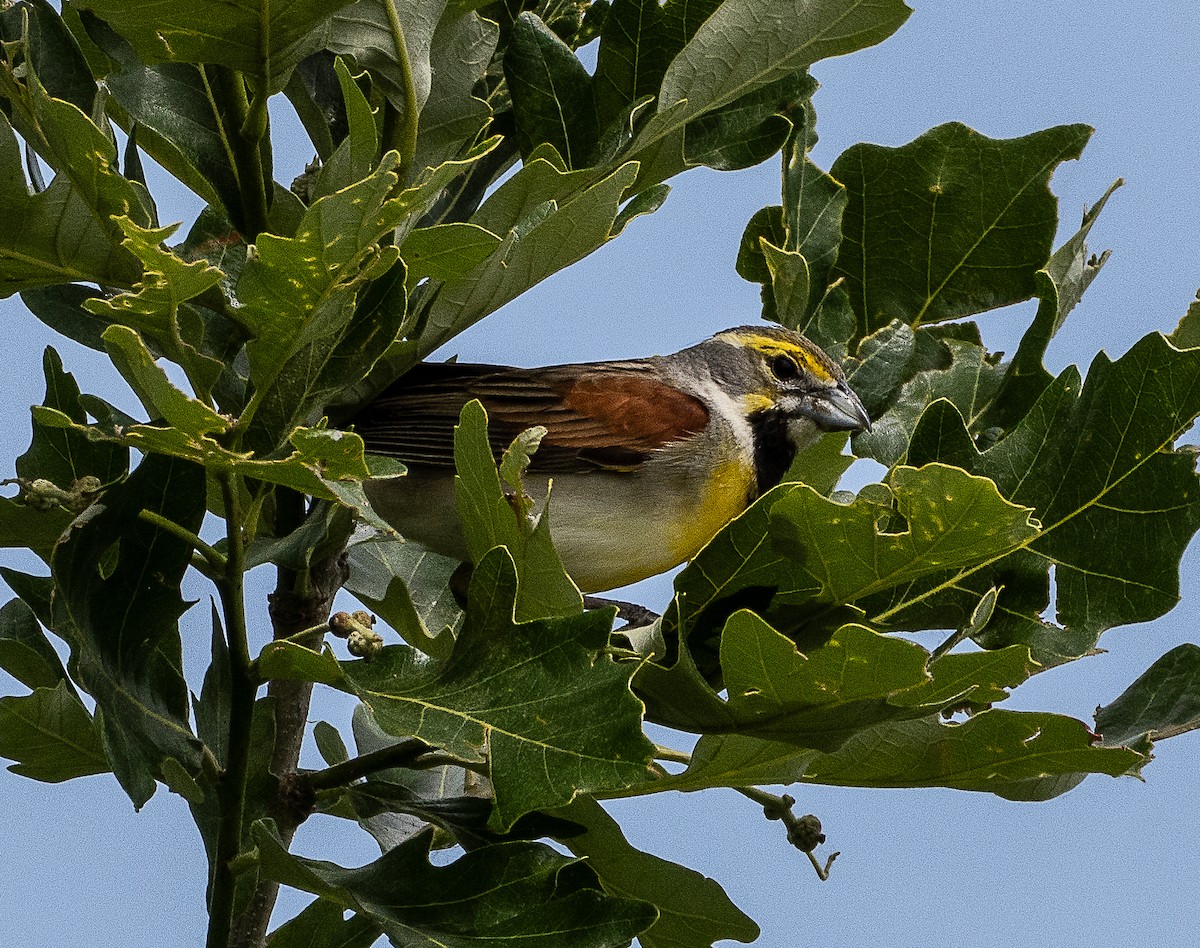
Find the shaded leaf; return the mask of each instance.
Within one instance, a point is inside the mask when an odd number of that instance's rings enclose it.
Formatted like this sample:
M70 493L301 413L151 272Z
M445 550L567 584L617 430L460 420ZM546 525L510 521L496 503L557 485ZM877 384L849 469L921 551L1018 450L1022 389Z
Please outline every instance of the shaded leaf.
M318 895L375 921L396 944L437 944L453 948L508 945L518 935L524 944L549 947L568 943L579 948L604 948L625 945L654 920L654 909L644 903L609 897L596 888L595 877L580 864L539 843L505 843L472 851L446 866L430 866L427 855L432 834L423 834L388 851L375 862L358 869L345 869L332 863L289 855L270 824L258 823L253 830L265 874L277 881Z
M1192 644L1182 644L1163 655L1127 689L1110 704L1097 708L1095 715L1096 726L1108 746L1125 744L1142 750L1146 740L1158 740L1187 732L1200 726L1200 648Z
M83 192L65 175L57 175L44 192L30 195L21 162L21 149L7 119L0 114L0 215L7 221L20 222L20 226L7 227L0 231L0 297L36 287L81 281L115 285L129 285L136 279L138 268L135 261L119 244L120 239L103 226ZM130 207L122 206L118 213L125 213ZM103 150L112 152L106 142Z
M0 609L0 667L30 689L53 688L66 679L66 673L57 654L41 629L32 609L20 599L13 599Z
M108 771L109 767L95 722L66 681L61 679L54 687L40 687L27 696L0 697L0 756L16 761L8 767L11 772L40 781L54 783Z
M488 760L488 774L497 794L493 826L504 828L525 812L567 803L575 794L628 786L647 778L651 746L641 732L641 704L629 690L630 668L618 666L603 654L612 618L609 612L584 613L573 617L515 623L512 611L518 581L508 553L495 549L477 564L472 577L466 619L448 662L429 662L404 646L387 647L373 662L350 662L343 667L358 695L371 707L380 726L396 736L416 736L467 761Z
M22 291L21 300L30 311L47 326L56 332L94 350L105 351L100 336L110 324L108 320L97 316L83 307L88 300L101 298L101 292L95 288L66 282Z
M281 88L296 63L319 45L320 33L316 28L336 10L352 0L305 0L281 5L262 0L200 0L184 5L164 1L132 4L117 0L81 0L75 6L95 12L128 40L145 63L179 62L212 63L267 80L273 92Z
M334 65L334 71L340 87L347 126L347 133L334 152L322 165L311 193L313 198L328 195L363 180L371 174L380 156L380 142L375 113L355 78L350 73L344 61L339 56Z
M592 98L591 77L570 48L545 26L537 15L524 11L514 21L504 58L504 72L512 95L518 138L523 156L527 156L540 145L550 144L571 169L585 167L597 142L598 130Z
M816 91L817 83L804 70L786 75L694 120L686 126L684 138L684 158L689 165L704 165L720 170L740 170L762 162L779 151L792 132L793 125L790 116Z
M161 165L207 203L220 206L231 219L241 220L243 209L239 182L242 172L230 144L227 129L207 75L200 67L181 62L145 63L122 36L93 14L85 12L81 18L89 36L117 66L105 75L105 83L112 94L120 120L128 130L136 123L139 144Z
M1052 254L1044 269L1034 275L1039 305L1034 321L1023 336L1012 361L1006 365L1003 381L981 427L994 425L1009 428L1021 419L1053 379L1043 364L1047 346L1110 256L1107 251L1099 256L1089 255L1086 238L1108 199L1123 182L1119 178L1090 210L1086 208L1080 230Z
M488 103L472 94L477 84L483 78L498 43L500 32L497 24L472 12L459 13L453 9L447 9L434 32L429 54L432 76L429 93L419 116L417 144L413 164L414 168L435 167L459 155L464 148L477 139L491 117L492 111Z
M569 172L559 172L545 160L534 160L496 191L472 218L472 222L503 238L498 249L466 277L443 284L429 311L425 329L410 364L547 277L585 257L610 239L623 195L636 178L636 164L625 163L593 185L572 193L580 180Z
M76 430L46 427L34 416L32 441L25 453L18 458L15 465L18 475L28 479L45 478L66 489L76 480L88 476L94 476L103 484L109 484L123 476L128 467L129 449L114 444L93 442ZM63 370L61 359L53 348L47 347L43 353L43 370L46 386L43 406L61 413L75 423L84 424L87 419L78 385L73 376Z
M178 590L193 553L188 543L138 517L140 510L150 510L194 532L199 529L205 510L203 469L188 462L150 454L124 483L108 489L102 501L76 520L55 549L52 565L55 581L54 628L68 637L78 664L78 679L102 711L101 730L105 751L118 780L138 808L152 796L164 757L174 757L190 774L199 772L200 743L190 730L187 687L182 674L178 618L187 607ZM116 564L103 572L97 568L116 544Z
M638 936L639 943L646 948L706 948L723 939L752 943L760 934L758 926L734 905L717 882L693 870L635 849L625 838L619 825L591 798L581 797L560 812L570 820L586 827L586 833L569 837L564 842L576 856L585 857L606 891L613 895L650 902L659 910L658 918L650 928Z
M726 0L709 16L710 5L700 3L694 13L684 3L664 12L669 21L695 30L664 72L656 114L634 141L633 152L678 148L678 157L655 157L652 162L663 170L650 175L657 181L682 169L682 143L670 144L687 123L789 75L797 74L822 58L845 54L880 42L899 29L911 11L901 0L858 0L850 6L836 0ZM703 22L689 21L692 15Z
M463 614L449 586L451 576L460 564L455 560L432 553L417 544L395 541L352 544L347 558L351 574L344 587L388 624L410 644L431 657L446 659L452 646L453 631L461 622Z
M408 268L408 284L413 286L426 277L441 280L452 280L465 276L495 251L500 243L500 238L479 226L468 223L450 223L415 229L400 248L400 253Z
M816 759L805 771L805 780L838 785L875 786L946 786L968 790L985 790L1010 799L1045 799L1058 793L1042 794L1048 778L1079 773L1106 773L1114 777L1137 771L1146 759L1133 751L1100 747L1084 723L1059 715L993 709L975 716L958 725L941 723L935 718L885 725L878 730L865 732L835 754Z
M7 6L0 14L0 39L8 43L21 43L23 52L31 62L36 73L43 78L50 96L69 102L88 115L92 112L96 93L96 83L77 42L52 5L46 0L24 0ZM24 28L25 21L29 24L27 34Z
M1041 569L1054 564L1057 589L1056 612L1059 623L1095 637L1111 626L1154 619L1178 602L1179 557L1200 523L1200 493L1193 450L1172 448L1174 442L1200 412L1200 350L1177 351L1159 334L1144 337L1115 363L1102 353L1095 358L1081 391L1078 371L1069 368L1053 382L1013 432L979 458L974 471L992 477L1008 498L1035 508L1044 530L1028 547L1043 559ZM993 628L988 647L1024 640L1025 632Z
M375 943L382 934L382 929L368 917L356 914L346 919L343 907L325 899L318 898L307 906L301 913L271 932L266 942L267 948L368 948Z

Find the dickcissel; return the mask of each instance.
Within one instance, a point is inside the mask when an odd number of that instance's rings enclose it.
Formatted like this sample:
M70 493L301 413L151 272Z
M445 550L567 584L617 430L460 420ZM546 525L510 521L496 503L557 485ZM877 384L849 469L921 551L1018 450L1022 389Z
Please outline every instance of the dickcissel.
M467 552L455 509L453 431L465 403L477 398L488 412L490 443L498 456L518 433L538 424L548 429L526 476L526 492L540 503L552 479L551 533L566 571L584 593L611 589L660 573L692 557L721 527L782 478L797 453L825 432L869 430L871 423L862 403L846 382L842 369L809 339L779 326L736 327L674 354L633 360L523 368L461 363L424 363L416 366L357 415L352 424L370 452L398 458L408 466L408 476L365 484L372 507L406 537L444 555L465 560Z

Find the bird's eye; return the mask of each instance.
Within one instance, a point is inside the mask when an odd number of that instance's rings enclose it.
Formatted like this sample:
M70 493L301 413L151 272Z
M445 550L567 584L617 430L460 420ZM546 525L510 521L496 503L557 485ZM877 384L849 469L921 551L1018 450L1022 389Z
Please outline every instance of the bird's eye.
M799 376L799 366L793 358L785 354L778 354L771 359L770 364L770 368L775 377L779 380L784 382L793 380Z

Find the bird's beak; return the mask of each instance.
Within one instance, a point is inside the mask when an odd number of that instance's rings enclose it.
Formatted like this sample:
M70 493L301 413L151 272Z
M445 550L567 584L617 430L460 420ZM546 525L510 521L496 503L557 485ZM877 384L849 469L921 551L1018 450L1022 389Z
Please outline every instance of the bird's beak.
M800 411L809 417L825 432L841 431L872 431L871 419L859 398L844 380L833 387L817 392L810 393L801 402Z

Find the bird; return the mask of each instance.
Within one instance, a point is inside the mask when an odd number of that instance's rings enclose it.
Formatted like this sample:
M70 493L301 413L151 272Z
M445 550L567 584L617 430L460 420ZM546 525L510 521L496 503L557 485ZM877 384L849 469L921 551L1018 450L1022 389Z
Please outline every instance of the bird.
M398 459L407 466L407 476L363 482L373 510L405 537L437 553L466 562L469 556L455 507L453 430L466 403L478 398L489 416L489 441L497 458L516 436L533 425L547 428L524 479L525 492L540 505L553 481L549 530L566 572L584 594L611 590L663 572L692 558L724 525L782 479L797 453L829 431L870 431L871 419L840 367L811 340L779 325L733 327L671 355L531 368L451 362L419 363L354 416L352 425L370 453Z

